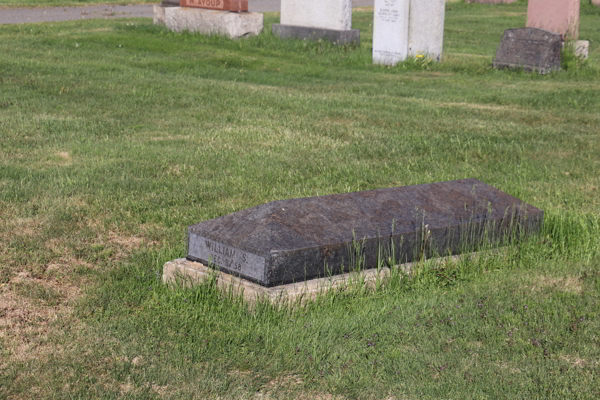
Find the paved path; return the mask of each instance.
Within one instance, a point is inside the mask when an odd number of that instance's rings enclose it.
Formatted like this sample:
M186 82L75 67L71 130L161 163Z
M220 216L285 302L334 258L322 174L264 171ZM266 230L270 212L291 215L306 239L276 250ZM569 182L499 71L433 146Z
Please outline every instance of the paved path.
M124 17L144 17L153 18L152 4L144 4L142 5L107 5L75 7L31 8L4 8L0 9L0 24L10 24L72 20L102 18L106 19ZM249 11L259 12L280 11L280 0L249 0ZM353 0L353 7L373 6L374 0Z

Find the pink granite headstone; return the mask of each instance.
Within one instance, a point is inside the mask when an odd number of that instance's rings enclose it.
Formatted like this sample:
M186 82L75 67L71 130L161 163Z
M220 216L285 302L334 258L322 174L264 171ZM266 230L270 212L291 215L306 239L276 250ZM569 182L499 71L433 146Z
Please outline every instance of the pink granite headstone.
M566 40L577 40L579 33L580 7L580 0L529 0L528 4L527 21L527 27L532 27L546 30L562 34Z

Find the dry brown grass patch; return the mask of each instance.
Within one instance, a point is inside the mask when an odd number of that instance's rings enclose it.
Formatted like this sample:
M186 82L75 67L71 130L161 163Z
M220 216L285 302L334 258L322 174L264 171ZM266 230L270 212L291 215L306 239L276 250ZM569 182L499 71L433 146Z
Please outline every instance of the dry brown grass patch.
M39 219L31 218L16 218L12 219L8 219L5 224L7 233L14 235L20 236L33 237L39 235L41 231L42 224Z
M530 286L524 286L534 292L539 291L545 288L551 288L560 291L569 293L580 294L583 290L580 279L576 277L572 276L562 277L555 277L540 275L534 278Z
M8 283L0 285L0 338L8 350L2 360L10 365L17 363L41 365L51 357L59 356L66 351L61 345L52 340L58 333L57 321L62 325L67 320L71 327L78 323L73 319L74 303L81 295L81 282L72 283L63 280L51 279L41 279L34 276L28 271L19 271ZM39 372L26 370L20 375L20 379L39 379ZM43 296L49 294L48 298Z
M577 356L573 355L561 355L560 358L561 359L574 367L583 368L595 368L600 364L600 360L595 360L583 359Z

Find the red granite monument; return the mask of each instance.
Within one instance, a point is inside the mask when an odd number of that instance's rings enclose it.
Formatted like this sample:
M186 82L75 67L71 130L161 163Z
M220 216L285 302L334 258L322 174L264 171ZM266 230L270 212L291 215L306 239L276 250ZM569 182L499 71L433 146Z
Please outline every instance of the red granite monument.
M248 12L248 0L180 0L180 7L200 8L224 11L239 12Z

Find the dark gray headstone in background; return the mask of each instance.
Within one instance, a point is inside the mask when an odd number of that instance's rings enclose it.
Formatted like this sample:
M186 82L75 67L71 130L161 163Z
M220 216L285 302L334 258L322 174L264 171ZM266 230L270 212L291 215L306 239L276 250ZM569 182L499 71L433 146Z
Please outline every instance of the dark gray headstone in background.
M394 253L396 262L400 263L419 259L423 256L455 254L475 248L484 238L497 244L510 233L527 234L538 232L543 220L543 211L475 179L462 180L324 196L274 201L190 226L188 230L188 259L214 265L221 270L250 280L265 286L271 286L343 273L357 265L356 260L364 259L360 266L365 269L377 267L378 253L380 258L387 261Z
M505 29L503 38L497 50L493 65L494 68L522 68L529 71L538 71L543 74L560 69L561 57L562 39L560 34L536 28Z

